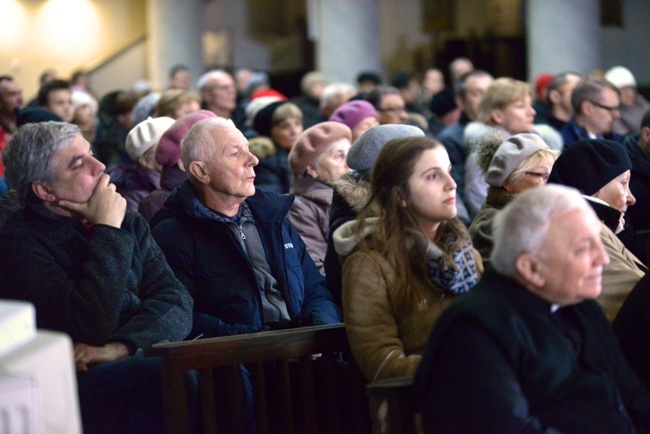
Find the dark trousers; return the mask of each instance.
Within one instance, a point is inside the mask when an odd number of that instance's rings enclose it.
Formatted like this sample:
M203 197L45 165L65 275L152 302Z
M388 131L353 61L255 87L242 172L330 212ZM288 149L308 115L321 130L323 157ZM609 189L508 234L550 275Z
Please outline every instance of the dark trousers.
M137 354L121 360L99 364L90 368L87 372L78 373L77 378L80 405L84 434L120 433L127 434L164 433L164 422L162 382L158 358L145 358ZM196 426L198 406L198 388L195 372L190 372L186 377L189 418Z

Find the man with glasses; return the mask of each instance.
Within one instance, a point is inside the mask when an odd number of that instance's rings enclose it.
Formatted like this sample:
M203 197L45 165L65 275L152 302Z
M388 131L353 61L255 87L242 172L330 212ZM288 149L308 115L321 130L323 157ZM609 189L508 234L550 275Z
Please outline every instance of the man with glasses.
M405 102L398 89L392 86L381 86L368 94L366 98L375 108L378 114L378 119L381 124L406 124L407 118L407 113L405 107Z
M202 109L209 110L218 116L233 120L235 124L240 130L245 120L245 116L237 106L236 100L237 94L234 80L230 73L223 70L215 69L207 72L200 77L197 83L201 99L201 105Z
M617 87L605 79L592 77L586 77L577 84L571 97L571 103L575 114L563 128L561 132L565 148L578 141L588 139L607 139L622 143L622 136L612 132L613 125L620 117L620 92Z

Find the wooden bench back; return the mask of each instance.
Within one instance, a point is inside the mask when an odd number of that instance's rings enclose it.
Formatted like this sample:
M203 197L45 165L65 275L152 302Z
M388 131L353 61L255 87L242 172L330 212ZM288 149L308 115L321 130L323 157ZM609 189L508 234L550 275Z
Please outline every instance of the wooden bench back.
M378 408L384 401L386 406L386 414L385 421L387 428L387 432L391 434L415 434L419 432L418 427L418 415L416 410L417 406L414 400L412 388L413 379L409 377L380 380L378 382L367 385L367 390L370 400L376 404L370 408Z
M167 432L175 434L188 432L188 422L184 376L187 370L196 370L199 375L200 401L203 417L204 433L244 433L250 414L247 410L240 374L240 365L245 365L250 373L254 400L254 423L258 433L370 433L369 413L364 392L364 379L352 361L343 324L328 326L320 326L157 345L145 352L146 356L159 357L162 369ZM225 426L219 418L225 415L230 421ZM323 354L316 360L311 359L312 354ZM220 368L215 376L215 368Z

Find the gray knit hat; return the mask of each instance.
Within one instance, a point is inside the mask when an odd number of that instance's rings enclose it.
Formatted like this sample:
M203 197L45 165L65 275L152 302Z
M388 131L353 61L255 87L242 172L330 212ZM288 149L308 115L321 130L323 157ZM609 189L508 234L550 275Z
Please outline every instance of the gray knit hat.
M393 139L418 136L424 136L424 132L420 129L414 126L398 124L386 124L374 127L363 133L354 143L347 156L347 164L350 168L359 172L364 179L369 180L371 170L377 156L386 143Z
M495 153L491 161L486 175L485 180L490 186L501 187L505 181L519 166L524 161L530 156L542 149L549 149L545 142L536 134L523 133L512 136L501 144Z

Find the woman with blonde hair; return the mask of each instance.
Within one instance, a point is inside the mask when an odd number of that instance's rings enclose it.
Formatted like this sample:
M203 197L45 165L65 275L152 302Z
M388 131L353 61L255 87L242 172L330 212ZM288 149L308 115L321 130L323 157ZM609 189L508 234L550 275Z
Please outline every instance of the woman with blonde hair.
M477 110L477 120L468 124L465 130L463 139L469 149L475 149L477 144L491 135L500 134L505 139L513 135L525 133L534 133L540 136L549 148L560 151L563 145L562 139L559 133L547 125L534 124L535 111L532 105L532 91L529 84L525 82L506 77L502 77L495 80L487 90L481 101ZM485 181L481 169L476 162L477 156L473 150L468 157L465 168L465 203L472 217L476 215L486 200L488 185Z
M488 187L486 201L470 226L469 231L474 247L479 251L485 264L489 259L492 249L492 222L496 214L519 193L530 188L545 185L548 180L554 163L558 156L558 152L551 150L541 138L534 134L523 133L512 136L507 140L498 134L491 135L483 141L478 143L476 150L478 165L481 169Z
M413 375L421 359L420 355L432 326L440 314L455 297L468 291L477 283L482 267L480 256L473 248L464 225L456 216L456 185L451 176L449 158L443 144L426 137L409 137L390 141L382 149L375 162L371 178L371 198L355 220L342 225L334 234L334 244L343 264L343 307L348 338L355 360L368 381L374 382L380 379Z
M163 92L157 102L155 108L155 117L165 116L177 120L186 115L196 112L200 110L200 97L196 93L180 89L170 89Z

